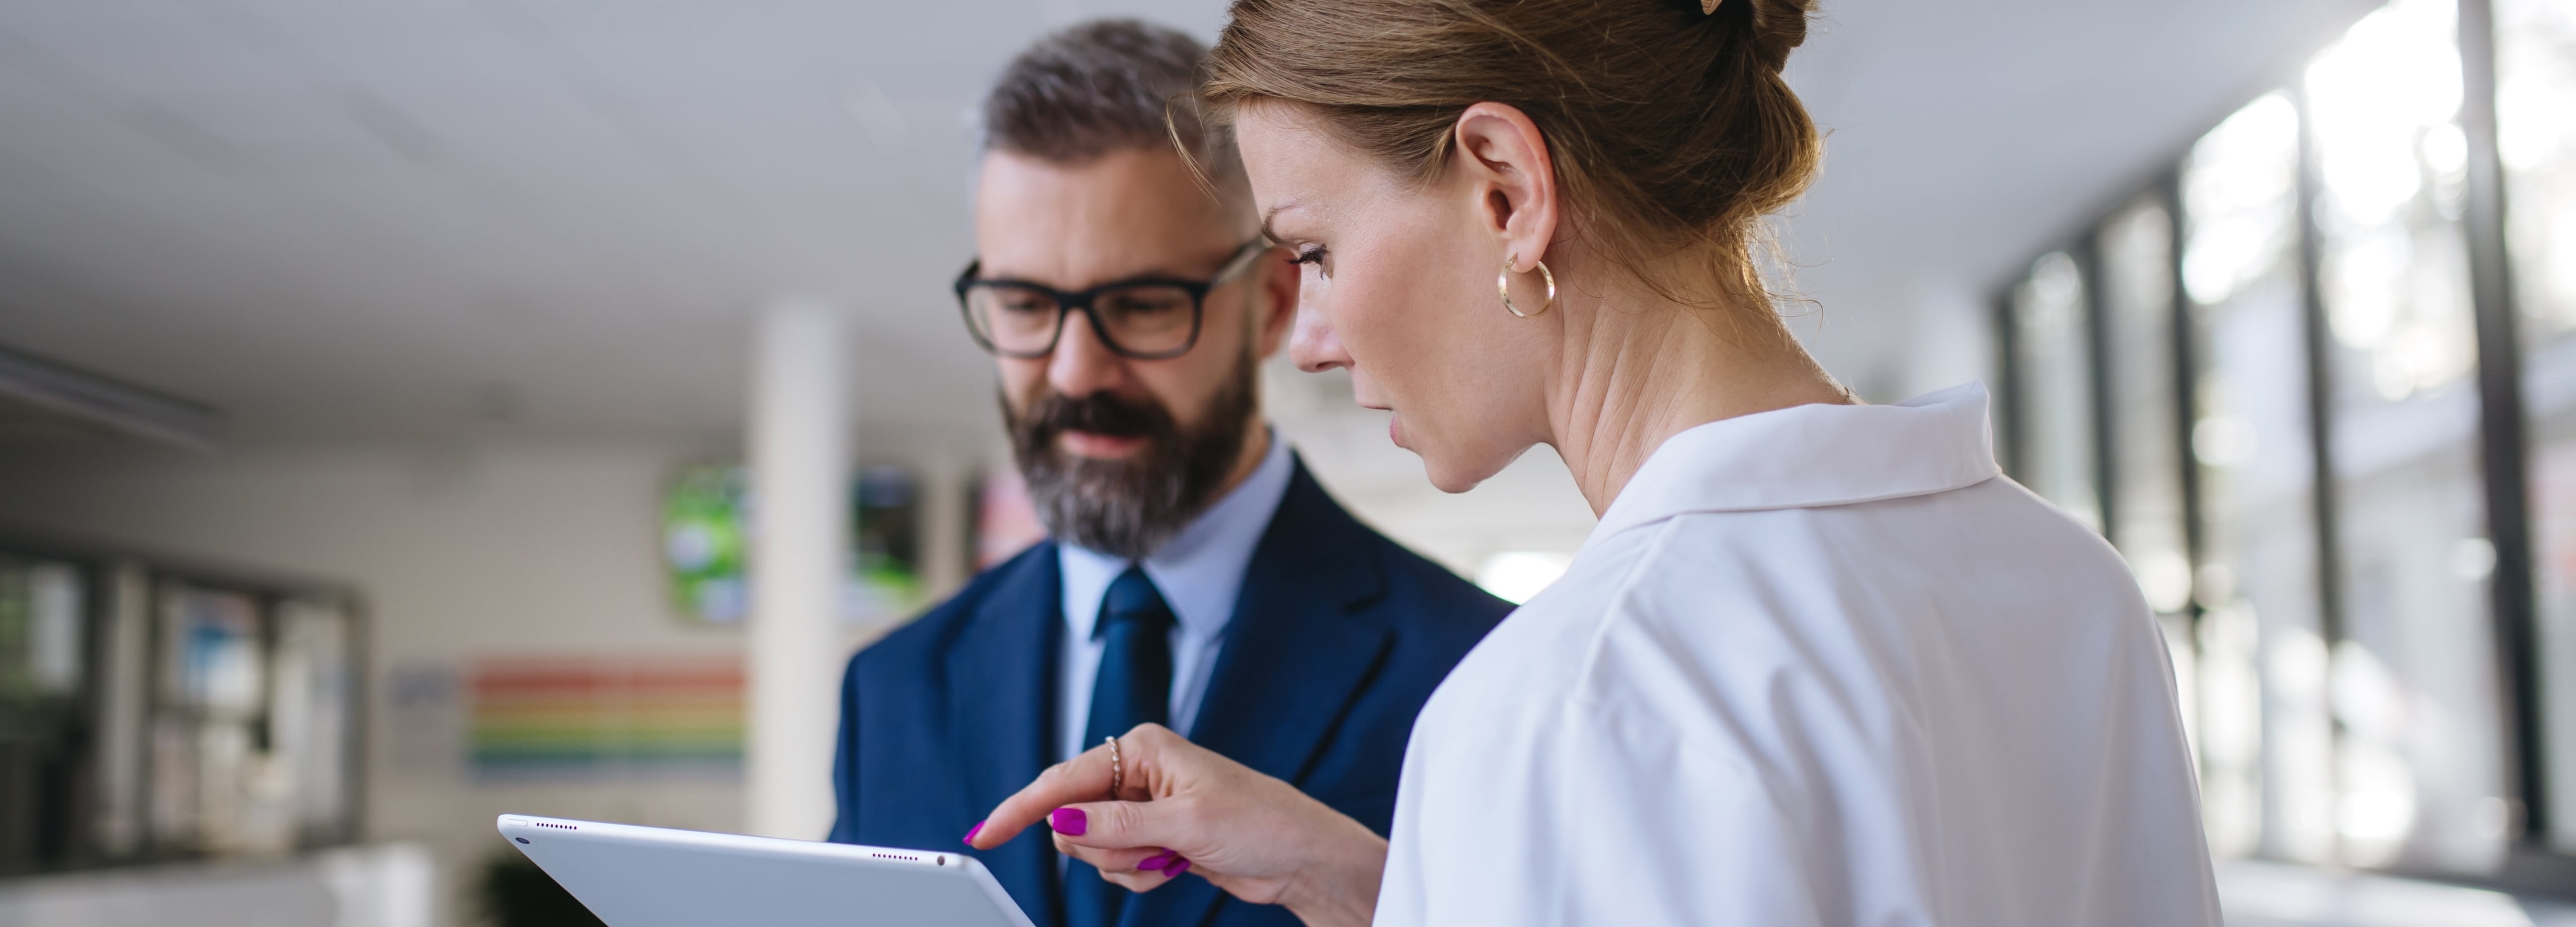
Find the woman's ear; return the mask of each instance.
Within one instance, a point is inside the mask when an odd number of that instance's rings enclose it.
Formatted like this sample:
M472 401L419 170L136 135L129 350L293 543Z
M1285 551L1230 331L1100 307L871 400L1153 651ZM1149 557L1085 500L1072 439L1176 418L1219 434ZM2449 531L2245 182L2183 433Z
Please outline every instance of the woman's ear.
M1465 190L1474 197L1473 212L1479 224L1498 241L1498 260L1511 258L1515 270L1527 271L1545 257L1557 234L1561 202L1549 150L1537 126L1520 109L1500 103L1480 102L1465 109L1454 127L1456 150L1452 170L1460 171Z

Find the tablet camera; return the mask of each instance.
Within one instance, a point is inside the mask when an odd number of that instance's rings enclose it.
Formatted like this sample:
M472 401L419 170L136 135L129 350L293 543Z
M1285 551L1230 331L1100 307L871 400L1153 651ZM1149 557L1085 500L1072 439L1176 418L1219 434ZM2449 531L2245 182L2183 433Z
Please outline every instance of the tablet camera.
M520 837L515 837L515 841L521 844L530 844L531 842L528 838Z

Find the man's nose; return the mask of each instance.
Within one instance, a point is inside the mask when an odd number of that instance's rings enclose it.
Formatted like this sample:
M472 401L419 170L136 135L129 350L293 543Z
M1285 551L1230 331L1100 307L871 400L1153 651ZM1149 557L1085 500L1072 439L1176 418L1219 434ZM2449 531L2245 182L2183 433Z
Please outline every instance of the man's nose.
M1061 395L1073 397L1089 396L1121 385L1125 370L1124 361L1102 340L1086 313L1068 310L1058 342L1049 358L1048 377L1050 385Z
M1324 312L1314 307L1310 300L1301 298L1294 318L1289 348L1290 357L1300 370L1311 373L1351 366L1351 362Z

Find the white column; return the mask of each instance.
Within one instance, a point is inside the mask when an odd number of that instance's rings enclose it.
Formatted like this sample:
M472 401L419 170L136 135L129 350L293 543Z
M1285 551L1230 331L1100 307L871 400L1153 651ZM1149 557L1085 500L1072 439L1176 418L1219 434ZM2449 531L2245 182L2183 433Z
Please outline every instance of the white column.
M754 334L748 438L753 512L748 662L747 827L753 834L810 840L824 837L836 813L830 778L838 712L837 686L841 657L837 624L848 538L850 454L841 325L832 306L812 300L782 300L759 317Z

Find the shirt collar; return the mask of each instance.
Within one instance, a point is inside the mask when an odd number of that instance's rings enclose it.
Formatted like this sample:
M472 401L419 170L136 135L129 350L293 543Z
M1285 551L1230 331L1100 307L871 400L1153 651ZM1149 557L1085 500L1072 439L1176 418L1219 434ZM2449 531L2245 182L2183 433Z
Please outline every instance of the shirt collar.
M1606 511L1591 537L1599 538L1684 513L1820 507L1928 494L1977 484L2001 474L1993 455L1987 390L1972 382L1890 405L1804 405L1706 423L1672 436L1650 455Z
M1183 633L1204 639L1221 633L1229 622L1252 554L1284 496L1293 471L1292 455L1274 429L1269 434L1269 448L1248 478L1213 503L1142 561L1142 568L1169 605ZM1058 544L1067 625L1076 640L1089 640L1097 620L1100 603L1110 583L1131 563L1125 558L1068 544Z

